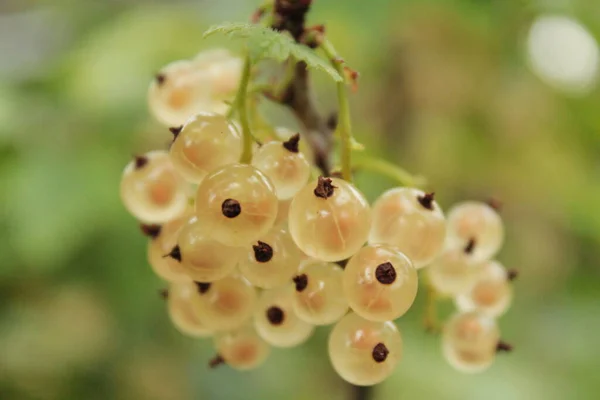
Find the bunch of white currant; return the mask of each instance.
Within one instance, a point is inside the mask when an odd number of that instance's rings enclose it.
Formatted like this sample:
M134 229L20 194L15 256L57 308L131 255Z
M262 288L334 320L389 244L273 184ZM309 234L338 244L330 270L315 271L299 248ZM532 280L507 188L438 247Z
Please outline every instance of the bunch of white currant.
M239 370L253 369L265 361L271 347L295 347L308 339L317 325L335 324L329 337L329 356L335 370L346 380L357 385L374 385L391 375L401 358L403 345L400 333L393 321L407 312L415 300L418 286L417 270L427 266L431 283L440 292L454 296L460 313L450 319L443 334L444 354L452 366L464 371L482 370L492 362L500 338L494 318L502 314L511 302L511 290L505 269L492 259L504 239L501 220L493 209L483 203L466 203L456 206L446 218L432 195L411 187L394 188L381 195L371 208L362 193L350 183L334 177L311 178L313 168L299 147L299 134L255 145L251 164L238 163L244 146L236 124L223 115L227 108L225 104L240 81L241 61L222 50L207 52L190 61L179 61L165 67L151 84L149 92L150 109L157 119L171 128L174 138L169 151L156 150L136 157L125 168L121 183L121 197L128 211L142 223L143 231L149 236L148 259L154 271L170 284L167 297L169 314L177 329L194 337L213 337L217 355L212 364L224 363ZM336 263L347 259L345 269Z

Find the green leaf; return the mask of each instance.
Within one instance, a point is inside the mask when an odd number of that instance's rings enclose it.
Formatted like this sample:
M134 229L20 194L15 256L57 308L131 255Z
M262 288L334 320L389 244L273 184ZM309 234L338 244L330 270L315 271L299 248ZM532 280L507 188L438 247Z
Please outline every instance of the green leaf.
M291 57L299 61L304 61L308 67L318 69L326 73L330 76L337 82L343 81L343 78L336 69L331 66L327 61L321 58L311 49L294 41L292 37L287 34L266 27L244 23L226 23L213 26L206 31L203 36L206 37L216 34L224 34L232 38L242 38L247 40L248 51L250 59L254 62L264 59L272 59L282 62Z

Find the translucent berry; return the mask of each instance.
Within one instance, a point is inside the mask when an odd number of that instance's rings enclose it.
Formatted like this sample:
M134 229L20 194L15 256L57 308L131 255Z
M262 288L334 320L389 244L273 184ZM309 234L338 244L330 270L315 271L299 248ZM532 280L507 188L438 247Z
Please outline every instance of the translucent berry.
M213 282L223 278L232 273L241 257L243 253L243 249L225 245L211 238L207 233L202 223L196 218L192 218L182 229L178 237L176 250L176 257L180 263L179 268L190 278L195 281L202 282Z
M172 165L167 153L163 151L153 151L136 157L126 166L121 179L120 190L122 202L130 213L139 220L146 223L160 224L178 217L185 211L188 204L188 185L185 181L175 170Z
M301 272L293 278L295 290L293 306L295 312L302 320L315 325L327 325L337 321L348 311L348 303L343 293L342 280L343 271L341 267L336 264L323 262L315 262L305 265Z
M447 232L447 239L449 247L464 247L473 239L476 243L475 249L472 253L472 259L482 261L491 259L499 250L503 242L504 232L502 221L497 212L487 204L479 202L463 202L453 207L448 213Z
M395 319L403 315L412 305L415 299L418 287L418 281L417 272L408 258L395 247L387 245L368 245L359 250L348 262L344 271L343 282L344 292L354 312L365 319L382 322Z
M375 322L366 320L354 313L349 313L336 324L330 334L328 345L330 359L335 370L341 377L352 384L360 386L370 386L381 382L391 375L402 357L403 346L401 336L393 322Z
M259 335L268 343L276 347L291 347L296 346L306 341L312 334L314 330L314 326L299 319L293 310L293 288L290 284L274 289L270 289L263 292L260 297L254 315L254 324Z
M433 194L427 194L419 190L411 188L397 188L386 191L373 204L373 220L369 237L369 243L381 243L395 246L411 259L416 268L424 267L431 262L442 249L446 232L445 219L444 215L438 204L433 199Z
M236 275L232 275L218 281L211 283L197 283L198 288L200 295L194 299L196 302L201 320L206 326L215 331L227 331L234 330L244 325L251 317L255 307L256 301L256 291L248 281L241 277Z
M248 370L256 368L263 364L270 353L270 348L268 344L259 337L251 325L247 325L237 330L218 334L214 338L215 347L219 355L226 364L235 369L240 370Z
M200 320L198 316L198 311L192 298L198 295L196 286L194 282L188 280L183 282L172 283L169 288L167 297L169 317L176 328L184 334L193 337L208 337L212 335L212 331L205 326Z
M304 155L299 150L299 146L300 135L296 134L285 142L274 141L265 144L257 150L253 158L252 164L264 173L272 182L276 190L277 197L281 200L291 199L297 192L305 186L310 176L310 166Z
M234 163L239 160L242 150L242 142L240 136L236 130L227 120L224 116L212 113L200 113L190 119L181 127L172 129L175 137L170 149L171 161L178 172L188 181L194 183L200 183L207 174L225 165Z
M287 231L283 229L274 228L269 233L253 244L248 246L246 254L241 260L239 264L239 269L243 276L245 277L254 285L261 288L272 288L288 283L295 274L301 261L300 252Z
M289 200L279 201L278 207L278 211L276 219L274 225L276 227L287 227L288 218L289 210L292 200L291 199Z
M301 250L309 256L324 261L338 261L348 258L361 248L366 241L368 236L370 223L370 209L368 203L362 194L351 184L336 178L321 178L317 181L305 186L294 198L290 207L288 221L290 232L295 242Z
M430 284L441 294L449 296L455 296L468 290L473 284L477 274L481 269L483 264L477 261L472 258L472 252L477 246L474 242L470 242L463 248L446 248L432 264L427 268L426 273L429 279ZM472 251L467 251L472 247Z
M495 318L504 314L509 308L512 301L513 294L512 285L509 279L509 274L505 268L497 261L487 261L477 273L473 284L469 290L459 295L455 298L455 302L458 309L462 311L471 311L475 310L487 315Z
M212 101L211 96L212 76L208 71L200 69L192 62L187 60L180 60L172 63L162 68L150 85L148 93L149 109L157 120L167 126L179 126L184 124L188 118L202 111L212 111Z
M462 372L474 373L482 371L488 368L492 363L495 357L496 349L500 339L499 332L496 322L492 318L476 312L457 313L445 324L442 339L443 354L449 364L454 368Z
M278 202L274 189L270 181L259 170L252 166L240 164L234 164L224 167L208 175L199 186L196 199L196 212L199 219L213 238L225 244L233 246L244 246L255 242L268 233L273 226L277 214Z

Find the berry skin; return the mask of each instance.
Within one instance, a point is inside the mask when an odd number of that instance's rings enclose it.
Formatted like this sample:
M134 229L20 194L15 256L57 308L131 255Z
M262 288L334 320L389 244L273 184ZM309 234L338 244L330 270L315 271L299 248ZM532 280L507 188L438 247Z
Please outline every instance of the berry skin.
M293 310L293 288L290 284L278 288L266 290L261 294L254 314L254 325L259 335L269 344L276 347L294 347L306 341L312 334L314 330L314 326L299 319Z
M270 353L270 346L258 336L254 328L249 324L235 331L215 335L214 344L217 351L227 365L237 370L249 370L257 368L264 363Z
M445 218L443 212L433 198L429 199L427 194L419 190L411 188L394 188L383 193L375 202L373 206L373 220L369 237L369 243L379 243L393 245L410 258L416 268L421 268L429 264L442 249L446 233Z
M207 234L203 224L194 217L182 229L177 240L180 262L180 270L184 272L188 277L197 282L213 282L223 278L232 273L236 266L242 255L242 249L225 245L210 238Z
M394 247L387 245L368 245L359 250L349 261L345 268L343 276L343 286L345 295L353 311L365 319L382 322L395 319L405 314L412 305L416 297L418 286L417 272L408 258Z
M362 194L351 184L336 178L319 178L318 182L313 182L303 188L294 198L290 206L288 223L291 235L298 247L309 256L322 261L337 261L345 259L357 252L367 240L371 217L370 209L368 203Z
M212 113L201 113L189 119L181 129L174 129L175 137L170 149L170 155L174 168L189 182L199 184L207 174L225 165L234 163L238 161L242 152L242 141L238 132L227 120L224 116Z
M512 301L513 294L512 285L508 278L508 273L504 267L497 261L488 261L482 267L475 276L474 283L468 291L459 295L455 299L455 304L460 311L471 311L475 310L494 318L501 316L508 310Z
M212 331L205 326L200 320L198 316L198 311L192 299L198 295L196 286L194 282L187 280L188 281L172 283L169 288L167 301L169 317L176 328L185 335L201 338L212 336Z
M211 97L212 75L206 71L198 68L193 62L186 60L173 62L162 68L150 85L148 92L148 99L150 111L157 120L168 127L183 125L188 118L201 111L212 111L213 106Z
M230 246L246 246L258 240L269 232L273 226L277 215L278 207L278 202L273 186L266 176L253 166L240 164L231 164L209 174L202 182L198 188L196 199L196 212L199 219L214 239Z
M336 372L344 379L353 385L364 386L370 386L381 382L391 375L402 357L403 345L400 333L393 322L375 322L366 320L354 313L347 313L334 327L330 334L328 343L329 357Z
M470 253L461 248L445 248L436 260L427 268L426 272L430 283L440 294L450 296L455 296L465 292L472 286L478 273L482 269L483 263L475 261Z
M462 372L471 373L481 372L489 367L492 363L495 357L496 349L500 339L499 329L494 319L476 312L457 313L445 324L442 338L442 346L444 356L449 364L454 368Z
M200 319L206 327L215 331L229 331L234 330L246 324L251 317L256 303L256 291L248 281L241 277L236 275L232 275L212 283L197 284L200 295L194 298L199 314Z
M268 234L252 245L247 246L247 253L241 260L238 267L243 276L247 279L254 285L261 288L267 289L279 286L289 282L296 272L301 260L299 251L288 232L284 229L274 228Z
M300 273L294 278L295 286L295 291L293 305L294 311L299 318L309 323L316 325L326 325L331 324L339 320L348 311L348 303L343 292L342 281L343 271L341 267L336 264L321 262L313 262L305 265Z
M252 164L266 175L271 181L276 189L277 197L281 200L291 199L297 192L305 186L310 176L310 165L305 157L298 149L298 143L295 139L299 139L299 135L292 137L288 142L280 142L276 141L267 143L258 149L253 158Z
M200 52L192 61L196 68L209 74L211 82L211 97L215 103L221 102L223 104L222 100L230 98L238 87L240 82L243 63L242 59L234 56L226 49L210 49Z
M188 205L188 185L173 167L167 153L163 151L152 151L134 159L125 167L120 184L120 193L123 204L132 215L142 222L154 224L161 224L178 217L185 211Z
M487 204L479 202L464 202L455 206L448 212L447 233L447 242L450 247L465 247L470 240L474 240L476 244L475 250L472 253L472 259L480 261L485 261L491 259L499 250L503 242L504 234L504 230L501 218L495 210Z

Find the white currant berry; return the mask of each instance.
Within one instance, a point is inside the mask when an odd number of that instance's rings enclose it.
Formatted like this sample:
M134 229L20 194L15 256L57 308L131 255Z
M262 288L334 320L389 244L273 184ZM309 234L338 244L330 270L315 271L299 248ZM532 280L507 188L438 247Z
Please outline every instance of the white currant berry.
M275 228L276 227L287 227L288 218L289 210L292 200L291 199L287 200L279 201L278 207L278 211L276 219L274 223Z
M348 311L348 302L344 296L342 282L343 270L338 264L314 261L303 266L302 271L294 277L295 291L293 305L295 313L301 319L309 323L316 325L326 325L331 324L339 320Z
M281 286L290 281L297 271L301 260L301 255L299 250L291 238L288 231L280 228L273 228L268 234L261 238L254 244L247 246L247 251L240 261L238 267L243 276L251 282L255 286L266 289Z
M197 216L211 236L222 243L232 246L244 246L255 242L268 233L273 226L277 215L278 201L272 184L264 174L251 165L239 164L233 164L224 167L208 175L202 182L198 188L195 205Z
M180 60L172 63L162 68L150 85L148 93L149 109L157 120L167 126L179 126L185 123L187 119L201 111L212 111L211 89L212 83L212 76L208 71L197 68L193 62L186 60Z
M166 151L152 151L141 156L137 156L125 167L120 184L120 193L123 204L132 215L144 223L159 224L167 222L183 214L188 205L188 183L175 171Z
M472 286L478 273L484 264L473 259L472 254L477 245L473 240L463 248L452 247L444 249L435 261L427 268L426 272L430 283L436 291L443 295L450 296L455 296L465 292Z
M365 319L382 322L395 319L405 314L412 305L416 297L418 286L418 279L417 272L409 259L395 247L387 245L368 245L359 250L348 262L344 271L343 282L344 292L353 311Z
M253 286L245 278L235 275L231 275L218 281L210 283L197 283L198 289L200 295L194 298L199 312L199 317L203 324L214 331L229 331L237 329L247 323L251 317L255 307L257 295Z
M482 261L491 259L499 250L503 242L504 234L504 230L502 220L496 211L490 206L484 203L478 202L463 202L455 206L448 212L447 231L447 239L449 247L464 247L469 241L474 240L477 244L472 254L472 259Z
M169 316L172 322L177 329L184 334L189 336L202 338L212 336L212 331L205 326L200 320L198 316L198 310L193 300L194 297L198 295L198 289L194 282L187 280L187 281L172 283L169 288L167 298Z
M345 380L355 385L362 386L370 386L381 382L391 375L402 357L403 345L400 333L393 322L377 322L369 321L353 313L347 313L334 327L330 334L328 343L329 357L336 372Z
M194 217L181 229L177 241L177 245L170 250L169 257L175 259L179 264L179 270L186 274L192 280L199 282L213 282L222 279L231 274L234 270L243 253L243 249L225 245L211 238L208 234L202 223L198 219Z
M312 334L314 330L314 325L308 323L298 318L293 309L293 288L290 284L277 288L263 291L257 304L254 315L254 325L259 335L268 343L276 347L294 347L306 341Z
M449 364L454 368L462 372L474 373L482 371L488 368L494 360L498 344L500 341L500 332L494 319L477 312L467 312L465 313L458 313L451 317L449 321L445 324L442 337L442 346L444 356Z
M258 336L252 325L247 325L237 330L218 334L214 337L214 344L218 354L217 360L224 362L229 366L237 370L249 370L257 368L264 363L270 353L270 346Z
M513 273L508 271L497 261L487 261L477 273L473 284L469 290L455 297L455 303L458 309L462 311L471 311L475 310L495 318L504 314L510 306L513 296L513 291L510 279L514 277Z
M212 113L200 113L191 118L182 127L170 128L175 136L170 149L170 156L174 167L186 180L192 183L200 183L207 174L225 165L234 163L238 161L242 152L242 141L240 135L224 116Z
M295 242L302 251L309 256L324 261L337 261L345 259L358 251L368 238L371 216L369 205L362 193L351 184L340 179L320 177L318 182L313 182L301 189L294 198L290 206L288 223L291 234Z
M411 259L416 268L421 268L429 264L442 249L446 232L445 217L438 204L433 199L433 193L428 194L413 188L394 188L383 193L375 202L373 206L373 220L369 237L369 243L381 243L395 246L402 252Z
M253 157L252 164L264 173L272 182L276 190L277 197L281 200L286 200L291 198L301 189L306 185L311 173L310 165L303 154L299 150L299 145L300 135L296 134L287 141L283 142L274 141L265 144L258 149Z

